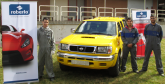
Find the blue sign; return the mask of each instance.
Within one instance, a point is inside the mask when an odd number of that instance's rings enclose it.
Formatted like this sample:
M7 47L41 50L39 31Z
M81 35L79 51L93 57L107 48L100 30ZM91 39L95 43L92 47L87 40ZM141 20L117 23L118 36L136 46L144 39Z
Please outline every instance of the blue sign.
M30 5L28 4L10 4L9 7L9 15L29 15L30 13Z
M136 18L147 18L147 12L136 12Z

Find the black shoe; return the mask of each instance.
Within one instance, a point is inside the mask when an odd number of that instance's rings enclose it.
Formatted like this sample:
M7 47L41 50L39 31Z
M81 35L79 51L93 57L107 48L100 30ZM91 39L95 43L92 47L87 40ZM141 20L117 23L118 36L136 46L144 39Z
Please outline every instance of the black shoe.
M140 71L136 70L132 72L139 73L139 72Z
M142 70L142 69L138 72L146 72L148 70Z
M120 72L124 72L126 71L121 69Z
M43 76L39 76L39 79L43 78L41 77Z
M163 73L159 73L159 75L164 76L164 74Z
M53 77L49 79L51 80L49 81L54 81L55 78Z
M161 74L159 75L164 76L164 74Z

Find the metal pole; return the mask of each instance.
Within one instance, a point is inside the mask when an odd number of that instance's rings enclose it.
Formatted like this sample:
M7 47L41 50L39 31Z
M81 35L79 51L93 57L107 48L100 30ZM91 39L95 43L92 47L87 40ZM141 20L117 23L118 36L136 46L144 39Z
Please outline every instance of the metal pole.
M40 5L39 7L39 22L40 20Z
M81 11L81 6L80 8L80 22L82 18Z
M54 1L54 18L53 18L55 22L55 0Z
M146 0L144 0L144 11L146 8Z
M61 22L62 11L62 7L60 7L60 20Z

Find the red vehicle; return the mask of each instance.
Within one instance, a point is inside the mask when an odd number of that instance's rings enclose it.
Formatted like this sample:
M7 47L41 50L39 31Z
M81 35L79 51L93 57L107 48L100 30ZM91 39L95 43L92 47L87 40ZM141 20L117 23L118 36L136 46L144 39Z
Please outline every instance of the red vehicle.
M2 25L2 52L2 62L3 66L10 65L15 65L25 63L25 62L33 60L34 56L33 58L33 40L31 36L27 34L22 32L23 31L26 29L22 29L19 33L14 27L10 25Z

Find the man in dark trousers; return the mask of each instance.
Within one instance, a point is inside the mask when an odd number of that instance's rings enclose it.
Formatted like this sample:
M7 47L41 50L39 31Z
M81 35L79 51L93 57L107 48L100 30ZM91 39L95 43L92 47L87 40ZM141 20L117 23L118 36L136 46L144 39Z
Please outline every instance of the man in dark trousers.
M138 69L136 61L136 43L137 43L139 38L138 37L138 30L133 26L133 22L131 18L127 18L127 26L124 27L121 33L121 37L123 42L123 51L122 62L121 71L124 72L125 72L126 68L126 64L129 51L131 54L131 61L133 72L138 73Z
M147 71L149 59L151 54L152 50L154 51L156 63L156 67L158 72L161 76L164 76L163 65L162 66L161 55L161 45L160 43L162 39L163 35L162 27L156 23L156 19L155 16L151 15L150 18L151 23L145 26L144 35L145 35L146 43L145 52L145 56L143 65L142 70L139 71L142 72Z
M55 76L53 71L53 67L52 56L55 52L55 41L54 37L53 32L49 27L49 25L48 27L49 22L48 18L44 18L42 22L43 24L43 26L38 29L37 32L37 37L39 45L38 62L39 60L38 64L39 76L39 78L42 78L44 69L44 65L45 65L46 71L50 79L50 81L53 81Z

